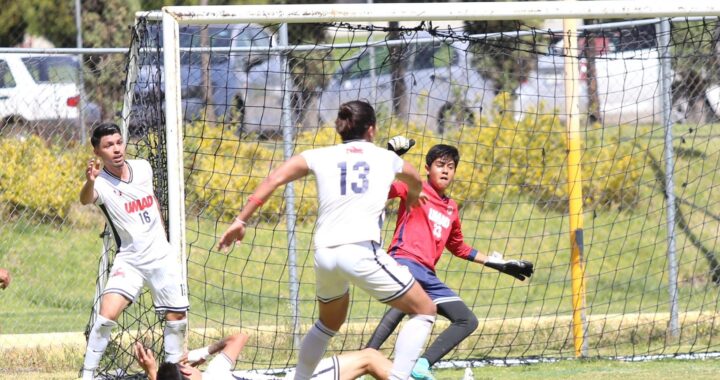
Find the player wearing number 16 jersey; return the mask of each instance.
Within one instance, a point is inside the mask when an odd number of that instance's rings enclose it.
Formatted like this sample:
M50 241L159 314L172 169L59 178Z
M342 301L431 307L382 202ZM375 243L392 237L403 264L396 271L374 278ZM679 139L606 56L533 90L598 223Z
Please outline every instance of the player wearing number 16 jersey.
M165 316L164 343L167 361L178 362L183 353L188 298L184 291L180 265L175 252L167 240L157 200L155 196L152 181L153 176L150 164L144 160L125 160L125 145L118 125L107 123L97 126L93 131L91 141L95 154L100 158L90 160L86 169L86 181L80 193L81 204L94 203L102 210L115 240L117 250L111 271L100 301L100 310L89 334L82 374L83 379L92 379L109 341L111 332L120 314L138 295L146 283L150 289L156 311Z
M407 207L415 207L420 195L421 185L419 174L411 165L391 153L372 144L376 131L374 110L367 102L353 101L341 105L336 122L336 129L344 143L334 146L307 151L291 158L271 173L255 191L234 222L220 239L219 248L225 249L245 236L246 221L279 186L313 173L317 181L319 208L314 240L315 248L316 296L319 302L319 319L302 340L295 379L310 379L331 338L345 321L349 300L349 283L356 285L377 299L412 316L398 336L390 379L407 379L429 333L435 318L435 306L414 280L407 268L398 265L380 246L382 215L390 186L396 177L408 185Z

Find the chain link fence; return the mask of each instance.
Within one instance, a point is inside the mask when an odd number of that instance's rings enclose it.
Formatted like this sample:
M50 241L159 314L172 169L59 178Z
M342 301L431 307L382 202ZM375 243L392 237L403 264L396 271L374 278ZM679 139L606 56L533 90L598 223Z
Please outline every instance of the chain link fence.
M91 128L101 121L116 121L122 102L126 49L57 49L1 48L0 53L0 186L0 211L3 221L0 225L0 267L8 268L12 277L12 284L1 294L0 319L0 334L12 344L29 345L35 338L45 345L49 341L41 335L16 339L11 334L70 332L81 336L90 315L94 296L93 290L98 273L98 261L103 248L101 233L104 227L104 219L96 207L79 205L78 194L84 180L84 167L93 153L88 139Z

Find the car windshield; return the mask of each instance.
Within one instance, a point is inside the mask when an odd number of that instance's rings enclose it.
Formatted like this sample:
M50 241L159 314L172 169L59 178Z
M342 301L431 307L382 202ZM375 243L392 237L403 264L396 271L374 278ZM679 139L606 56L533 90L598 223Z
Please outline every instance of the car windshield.
M453 46L437 41L430 43L411 44L406 46L402 46L402 57L401 61L411 66L406 69L413 70L434 69L444 67L449 67L458 63L458 54ZM389 55L389 50L387 46L369 47L348 64L344 66L339 74L343 80L356 79L373 75L382 75L389 74L392 68L392 64Z
M228 60L230 53L227 51L222 51L222 48L239 47L260 47L265 48L270 46L270 37L261 28L250 26L239 28L230 25L217 27L216 26L208 27L187 26L180 29L180 48L189 48L205 46L210 46L214 48L221 48L221 51L210 53L210 64L222 64ZM198 52L191 52L185 51L181 53L181 64L197 65L201 64L202 54ZM207 44L203 44L203 38L207 38ZM207 37L203 36L206 31ZM248 53L238 53L246 55Z
M52 57L33 57L21 58L34 80L38 83L76 83L78 80L79 65L72 57L66 57L54 56Z

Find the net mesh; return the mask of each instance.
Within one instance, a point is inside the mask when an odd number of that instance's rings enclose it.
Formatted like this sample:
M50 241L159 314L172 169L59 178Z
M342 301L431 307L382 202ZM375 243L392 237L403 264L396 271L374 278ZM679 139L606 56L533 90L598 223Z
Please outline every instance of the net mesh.
M260 369L291 367L296 361L298 339L317 318L312 237L317 210L315 182L312 176L289 185L293 193L276 191L250 222L246 239L226 255L216 250L217 241L257 185L289 154L340 142L332 126L340 103L358 99L370 101L378 115L378 144L383 146L391 136L403 134L418 143L404 158L422 169L426 150L440 142L457 146L462 157L449 195L459 203L465 241L481 252L500 251L508 258L534 261L536 273L524 283L446 253L437 265L437 275L465 301L481 322L478 329L443 360L550 358L574 357L571 287L565 94L563 33L514 22L501 24L467 23L462 27L438 27L425 21L408 27L391 24L302 24L304 34L292 35L290 47L277 46L279 25L180 26L182 111L188 283L190 298L190 345L208 344L216 338L241 328L252 335L239 366ZM719 88L717 19L673 20L670 36L663 36L655 19L613 25L590 20L570 51L579 61L580 122L584 229L582 236L586 288L585 341L589 357L633 357L718 351L718 232L717 193ZM139 73L131 87L134 103L128 122L139 157L152 157L158 192L166 191L163 161L163 73L160 26L144 19L135 27ZM330 344L330 352L362 349L387 307L354 288L347 323ZM678 334L671 334L666 178L674 174ZM668 37L673 81L670 102L662 102L660 37ZM667 173L663 112L672 120L673 173ZM387 205L386 244L392 236L398 205ZM131 316L123 331L155 323ZM440 317L430 339L435 339L448 323ZM393 338L382 347L390 355Z

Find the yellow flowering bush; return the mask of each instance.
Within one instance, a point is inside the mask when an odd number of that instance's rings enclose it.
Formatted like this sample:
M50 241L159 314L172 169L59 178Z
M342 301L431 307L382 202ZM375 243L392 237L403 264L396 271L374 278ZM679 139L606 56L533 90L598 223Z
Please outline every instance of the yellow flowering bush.
M0 198L0 204L5 205L5 211L14 214L21 212L43 220L63 219L69 211L72 203L76 202L83 179L82 173L87 153L86 149L72 144L68 147L49 143L39 137L32 135L26 139L6 138L0 139Z
M503 111L512 99L506 92L495 98L494 107L471 125L447 129L443 136L414 123L403 123L394 118L384 118L378 128L377 145L385 146L389 137L403 135L416 140L416 146L403 157L414 165L425 176L425 154L434 144L445 143L458 147L461 159L450 195L461 204L465 202L504 201L509 197L521 196L546 207L562 210L568 208L567 159L566 130L558 118L546 112L528 113L521 119ZM209 127L197 122L187 128L185 137L186 167L189 171L186 194L197 212L223 213L224 220L230 220L239 210L248 197L273 168L285 161L282 141L259 141L254 137L240 138L229 129ZM601 134L590 131L582 135L584 150L582 154L583 195L587 205L630 207L636 202L643 159L631 157L632 143L607 138L601 142ZM341 141L331 124L315 129L302 129L295 137L294 155L309 149L336 144ZM294 183L296 207L300 221L311 220L317 213L315 182L311 176ZM261 210L263 219L275 220L285 213L282 193L276 192Z

